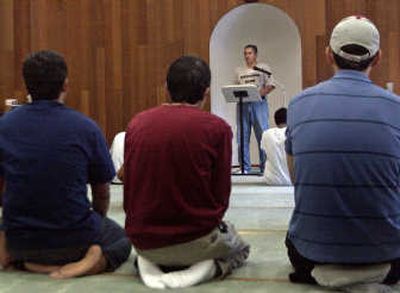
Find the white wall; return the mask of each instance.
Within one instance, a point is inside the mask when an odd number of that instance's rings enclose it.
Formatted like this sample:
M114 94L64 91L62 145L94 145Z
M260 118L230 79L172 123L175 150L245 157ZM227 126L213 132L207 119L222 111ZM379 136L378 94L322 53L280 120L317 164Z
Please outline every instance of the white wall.
M276 109L287 105L291 97L301 91L302 87L301 64L301 42L299 33L296 25L293 21L285 12L271 5L254 3L242 5L232 10L223 16L215 27L210 40L210 65L212 73L211 98L211 112L225 119L232 127L234 133L233 152L233 163L237 165L236 120L236 105L226 103L221 93L221 86L235 83L235 77L234 72L236 67L243 65L243 47L247 44L256 44L259 50L258 57L258 62L265 62L270 65L275 78L285 87L286 91L278 88L269 96L270 116L270 127L274 127L273 116ZM253 164L258 164L258 157L257 144L253 134L251 145L251 160Z

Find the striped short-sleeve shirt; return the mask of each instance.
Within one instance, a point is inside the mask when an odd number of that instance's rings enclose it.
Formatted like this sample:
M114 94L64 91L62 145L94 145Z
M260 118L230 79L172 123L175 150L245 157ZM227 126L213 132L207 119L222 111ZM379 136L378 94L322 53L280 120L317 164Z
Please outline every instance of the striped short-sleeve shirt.
M246 66L242 67L240 67L236 68L237 83L242 84L252 84L256 85L259 89L263 86L269 86L267 85L276 86L273 76L273 75L268 76L268 75L259 71L252 69L254 68L249 68ZM269 72L271 72L270 66L268 64L264 63L258 63L257 66L258 67L265 70Z
M400 258L400 101L399 97L373 84L364 73L350 70L340 70L330 79L304 91L292 100L288 109L288 122L286 152L294 157L295 179L295 207L290 223L288 236L300 253L305 257L318 262L335 263L373 263Z

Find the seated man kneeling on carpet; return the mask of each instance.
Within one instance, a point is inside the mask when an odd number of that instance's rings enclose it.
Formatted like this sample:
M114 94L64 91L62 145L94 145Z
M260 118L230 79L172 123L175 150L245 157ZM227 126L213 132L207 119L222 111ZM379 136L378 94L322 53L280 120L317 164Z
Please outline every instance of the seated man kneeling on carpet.
M286 122L287 108L279 108L274 115L274 119L277 127L271 128L263 132L261 143L261 147L265 152L267 159L265 164L264 173L265 182L269 185L288 186L292 185L287 165L287 161L285 149L286 131Z
M124 229L106 216L109 205L109 183L115 173L105 140L98 126L91 119L63 105L68 87L67 66L62 56L52 51L41 51L28 56L23 65L23 75L27 89L33 101L6 114L0 120L0 191L5 187L2 199L3 209L3 225L0 234L0 260L3 268L13 264L34 272L47 273L54 278L66 278L99 273L116 269L128 258L131 250L130 240L125 236ZM93 200L90 204L87 194L87 182L91 185Z
M117 174L113 179L112 182L115 183L122 183L123 181L123 173L124 165L123 167L124 159L124 152L125 136L125 132L120 132L114 137L110 150L111 157Z
M306 90L292 100L288 109L288 124L286 145L289 169L294 180L295 192L295 207L290 223L286 242L289 258L294 268L290 278L292 282L314 283L353 292L381 292L379 288L386 291L386 286L400 281L400 198L399 181L400 159L400 100L398 96L373 84L369 76L380 58L379 32L371 21L361 16L351 16L340 21L333 30L326 56L335 73L332 78Z
M142 112L132 119L127 129L125 144L124 205L126 213L126 231L138 254L138 265L140 274L144 282L150 287L159 288L188 286L217 277L224 277L234 269L243 265L249 254L249 245L242 240L231 224L223 221L224 214L228 207L231 188L231 174L232 134L230 126L220 118L201 110L208 96L211 76L209 67L202 59L186 56L178 59L170 66L167 76L167 86L171 101L161 106Z

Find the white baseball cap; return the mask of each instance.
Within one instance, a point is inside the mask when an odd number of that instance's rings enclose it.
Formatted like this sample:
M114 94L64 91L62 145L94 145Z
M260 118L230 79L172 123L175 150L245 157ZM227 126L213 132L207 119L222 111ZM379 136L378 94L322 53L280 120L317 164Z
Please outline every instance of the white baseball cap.
M362 16L350 16L341 20L333 29L330 40L330 47L334 53L349 61L360 62L374 56L378 51L380 47L380 35L378 30L374 24L368 19ZM348 53L343 51L342 48L347 45L351 45L352 44L358 45L365 48L368 52L367 54L361 56Z

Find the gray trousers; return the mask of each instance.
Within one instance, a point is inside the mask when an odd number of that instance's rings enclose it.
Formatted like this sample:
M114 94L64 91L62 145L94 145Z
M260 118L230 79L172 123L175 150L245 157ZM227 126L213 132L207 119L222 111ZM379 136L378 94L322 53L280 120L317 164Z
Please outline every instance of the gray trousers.
M242 266L245 262L249 255L250 249L249 244L245 242L237 232L232 224L228 222L223 222L211 232L204 236L189 242L155 249L144 250L136 249L138 255L140 255L158 265L168 267L186 267L201 261L213 259L216 263L221 271L220 277L223 278L232 272L232 270Z

